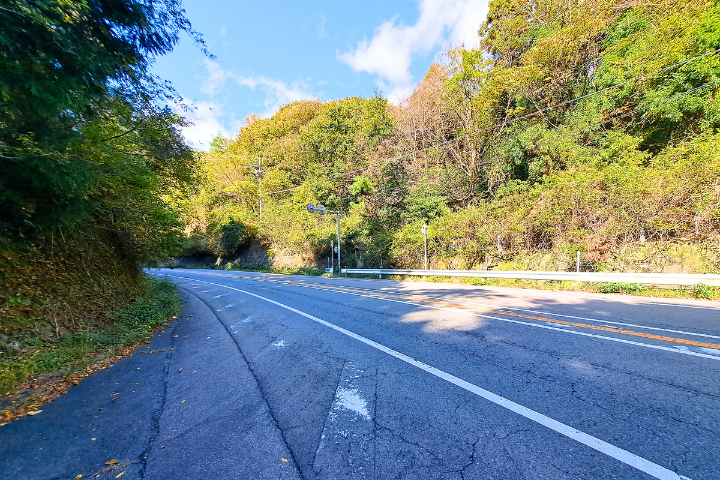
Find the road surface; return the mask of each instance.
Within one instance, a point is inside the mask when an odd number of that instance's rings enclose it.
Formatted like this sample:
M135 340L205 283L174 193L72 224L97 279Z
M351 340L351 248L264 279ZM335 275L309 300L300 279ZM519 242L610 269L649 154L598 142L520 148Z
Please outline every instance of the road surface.
M81 383L37 414L0 428L0 478L116 478L381 479L720 479L720 309L715 302L655 300L623 296L339 278L323 278L199 270L156 270L151 273L174 279L187 302L182 315L145 349Z

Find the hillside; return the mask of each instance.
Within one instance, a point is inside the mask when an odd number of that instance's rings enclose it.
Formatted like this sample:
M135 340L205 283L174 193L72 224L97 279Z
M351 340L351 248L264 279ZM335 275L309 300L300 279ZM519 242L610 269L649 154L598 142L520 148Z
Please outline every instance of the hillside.
M343 265L420 267L422 252L421 224L429 225L429 252L431 268L570 269L579 250L586 270L708 273L720 271L720 98L720 7L713 1L662 0L655 2L618 0L554 2L548 1L494 0L486 23L480 29L481 49L452 49L443 65L433 65L412 96L396 107L380 96L329 101L303 101L287 105L269 119L250 117L234 139L215 138L211 152L200 159L202 183L191 195L171 195L186 224L186 255L210 253L232 259L254 240L263 244L275 266L325 266L335 232L334 221L308 214L303 207L310 202L342 211Z

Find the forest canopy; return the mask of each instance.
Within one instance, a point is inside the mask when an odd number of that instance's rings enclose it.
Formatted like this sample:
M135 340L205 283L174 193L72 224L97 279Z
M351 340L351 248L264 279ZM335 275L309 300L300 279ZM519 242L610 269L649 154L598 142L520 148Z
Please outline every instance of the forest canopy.
M307 263L324 263L333 234L332 222L305 213L304 204L312 202L343 211L343 246L349 266L361 259L366 266L388 265L419 267L422 248L421 224L429 223L432 264L440 268L483 268L488 267L568 269L576 251L582 251L590 269L624 268L611 262L613 254L632 244L688 244L699 259L681 268L702 273L720 268L716 237L720 231L720 98L720 4L711 0L600 1L493 0L486 23L479 28L481 48L449 50L445 63L433 65L414 93L397 107L381 97L295 102L266 120L252 116L234 139L216 138L214 149L200 160L203 182L192 197L174 197L185 218L187 235L194 238L193 248L228 256L247 244L247 238L228 250L215 247L219 232L238 225L269 248L279 260L298 255ZM536 266L521 262L535 252L548 254ZM649 263L628 268L657 268Z

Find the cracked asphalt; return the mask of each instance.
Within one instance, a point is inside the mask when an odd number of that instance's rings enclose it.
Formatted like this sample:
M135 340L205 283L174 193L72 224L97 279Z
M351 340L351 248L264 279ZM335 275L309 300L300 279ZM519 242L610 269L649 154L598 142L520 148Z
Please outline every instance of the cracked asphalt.
M135 354L90 377L34 415L0 427L0 478L31 479L121 478L132 479L664 479L720 480L720 349L720 308L714 302L654 300L615 296L374 280L332 279L199 270L155 270L153 274L171 276L187 302L181 315ZM592 440L582 444L576 431Z

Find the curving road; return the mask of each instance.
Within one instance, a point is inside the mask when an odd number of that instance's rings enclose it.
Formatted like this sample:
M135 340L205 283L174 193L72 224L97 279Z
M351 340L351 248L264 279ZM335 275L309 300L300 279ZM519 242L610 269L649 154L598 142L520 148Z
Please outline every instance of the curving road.
M138 361L148 362L148 390L123 406L88 403L88 410L117 408L116 417L145 416L147 427L120 448L109 442L102 450L84 437L92 423L81 408L74 428L48 425L42 414L0 428L0 478L74 478L76 474L116 477L118 470L100 462L110 456L122 461L125 478L486 479L720 479L720 309L715 302L650 300L633 297L340 278L322 278L198 270L154 270L154 275L171 277L188 301L182 315L145 351L118 363L115 370L131 385ZM68 403L114 383L111 371L103 378L86 380L66 395ZM57 447L69 435L84 459L68 462L68 447ZM46 443L50 453L22 451L27 438ZM101 429L115 439L135 421ZM69 410L59 399L44 410ZM43 454L55 458L40 469Z

